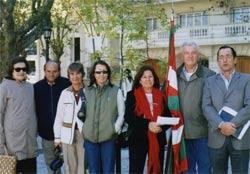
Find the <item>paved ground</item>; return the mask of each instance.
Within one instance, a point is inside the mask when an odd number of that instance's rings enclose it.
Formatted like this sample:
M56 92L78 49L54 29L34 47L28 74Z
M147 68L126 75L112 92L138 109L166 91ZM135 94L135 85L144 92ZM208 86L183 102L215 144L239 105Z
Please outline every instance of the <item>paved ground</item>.
M42 153L38 156L37 161L37 174L46 174L47 170L46 171L46 166L45 166L43 154ZM125 174L128 173L128 150L122 150L122 155L121 153L122 157L120 158L122 158L121 173Z
M41 143L41 139L39 137L38 139L38 146L40 150L39 151L40 154L37 159L37 174L46 174L47 171L46 166L44 161L44 157L42 153ZM127 149L123 149L121 152L121 173L126 174L128 173L128 151Z
M128 172L128 163L129 165L128 158L128 151L127 149L123 149L121 152L121 173L123 174L127 174ZM44 161L44 158L41 150L40 150L40 155L38 156L37 161L37 174L46 174L47 171L46 168ZM229 168L229 170L228 174L231 174L232 173L230 169ZM39 144L39 149L40 149L42 148L41 147L40 143ZM250 161L249 163L249 173L250 171ZM40 139L38 139L38 143L39 141L40 142ZM230 168L230 164L229 167Z

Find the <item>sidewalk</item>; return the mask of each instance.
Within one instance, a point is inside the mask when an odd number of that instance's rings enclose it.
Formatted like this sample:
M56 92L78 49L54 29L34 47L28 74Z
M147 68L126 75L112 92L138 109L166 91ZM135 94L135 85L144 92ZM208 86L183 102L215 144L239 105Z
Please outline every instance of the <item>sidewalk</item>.
M37 159L37 174L46 174L47 172L46 166L44 161L44 157L41 148L42 150L41 145L41 140L42 139L38 138L38 146L40 150L39 151L39 155ZM122 149L121 152L121 173L124 174L128 174L129 170L129 160L128 149ZM233 173L231 171L230 161L229 164L229 170L228 174L229 174ZM250 171L250 160L249 162L249 173Z
M122 162L121 167L121 173L127 174L128 172L128 151L129 150L125 149L121 151L121 157L122 155L121 164ZM46 166L44 161L44 157L42 153L38 156L37 161L37 174L46 174L47 172Z

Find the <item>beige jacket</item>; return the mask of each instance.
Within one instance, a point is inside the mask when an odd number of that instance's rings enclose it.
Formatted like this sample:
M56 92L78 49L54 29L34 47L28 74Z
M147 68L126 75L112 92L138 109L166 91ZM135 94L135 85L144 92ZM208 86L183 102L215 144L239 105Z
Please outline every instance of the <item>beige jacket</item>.
M29 158L33 158L37 156L37 143L36 139L37 131L37 122L35 113L34 94L33 86L27 82L18 83L14 80L4 79L0 86L0 144L6 144L8 152L12 155L16 156L18 160L28 159ZM0 153L3 152L3 149L0 149Z

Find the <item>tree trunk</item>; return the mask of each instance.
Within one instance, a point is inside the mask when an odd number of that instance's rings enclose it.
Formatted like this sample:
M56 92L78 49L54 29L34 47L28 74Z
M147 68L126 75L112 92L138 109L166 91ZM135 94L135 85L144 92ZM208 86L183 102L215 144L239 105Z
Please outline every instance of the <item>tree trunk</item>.
M16 15L14 11L16 5L16 1L6 1L0 0L0 40L0 47L1 45L0 54L0 81L5 76L9 63L12 59L17 57L31 44L36 40L43 34L43 30L46 22L50 21L50 11L55 0L44 0L42 7L39 3L36 9L33 9L32 15L30 15L24 23L18 26L15 22ZM36 7L36 4L41 1L32 0L32 7Z

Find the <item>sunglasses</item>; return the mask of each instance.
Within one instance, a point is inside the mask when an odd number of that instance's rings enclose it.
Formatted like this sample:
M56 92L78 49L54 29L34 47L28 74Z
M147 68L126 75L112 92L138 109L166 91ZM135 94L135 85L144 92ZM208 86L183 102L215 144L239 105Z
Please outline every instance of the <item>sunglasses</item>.
M26 72L26 67L21 68L19 67L13 69L17 72L20 72L22 70L24 72Z
M96 74L108 74L108 71L95 71Z

